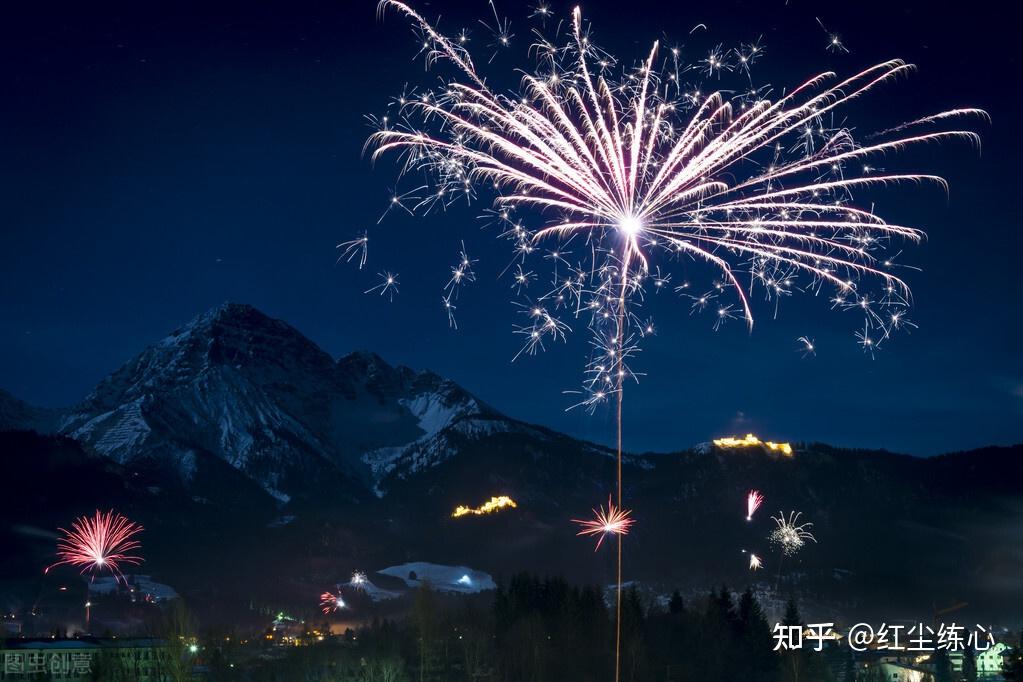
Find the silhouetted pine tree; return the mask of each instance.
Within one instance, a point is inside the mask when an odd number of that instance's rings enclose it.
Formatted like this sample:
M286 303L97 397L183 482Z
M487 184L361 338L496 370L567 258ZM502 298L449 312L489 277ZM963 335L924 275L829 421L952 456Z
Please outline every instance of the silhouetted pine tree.
M773 650L774 642L771 629L761 607L756 599L752 589L748 587L739 599L737 615L739 629L738 654L740 679L756 682L769 682L777 679L777 656Z
M1023 682L1023 632L1021 632L1020 637L1015 646L1004 655L1003 662L1002 676L1005 682Z
M971 646L967 646L963 653L963 662L961 679L965 682L977 682L977 670L975 652Z

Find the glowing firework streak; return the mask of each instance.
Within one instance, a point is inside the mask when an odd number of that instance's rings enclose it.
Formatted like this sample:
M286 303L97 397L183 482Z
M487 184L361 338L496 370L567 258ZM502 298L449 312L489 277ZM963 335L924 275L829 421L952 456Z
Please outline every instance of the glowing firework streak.
M747 516L746 514L747 522L751 520L754 513L762 504L764 500L763 496L759 491L751 490L747 495L746 502Z
M793 556L804 546L807 541L818 542L810 530L814 525L810 523L798 524L801 513L793 511L786 517L783 512L779 512L779 517L771 517L777 526L768 537L769 541L779 546L784 556Z
M750 553L749 558L749 570L753 571L758 570L762 567L762 561L756 554Z
M517 508L516 502L507 496L495 496L478 507L472 508L463 505L459 505L452 514L453 519L468 515L484 515L489 514L509 508Z
M113 510L103 513L97 510L92 517L81 517L73 521L71 530L59 528L62 537L58 540L57 553L59 561L47 567L44 572L61 565L70 565L81 568L81 573L97 572L107 568L118 580L123 579L121 564L139 565L144 560L133 553L141 548L141 543L133 538L144 529Z
M732 68L731 53L717 48L694 69L680 63L677 50L661 57L658 42L636 68L625 67L593 43L579 8L574 9L567 44L556 44L539 33L531 51L539 57L536 71L521 76L521 92L510 95L490 87L467 49L467 35L449 40L406 3L382 0L378 13L392 9L412 21L428 67L446 61L456 73L436 87L398 98L398 117L375 119L379 127L367 142L374 160L390 151L401 156L402 172L430 178L431 186L415 188L415 198L395 193L391 202L425 211L475 199L478 191L495 192L494 207L486 211L513 243L517 260L530 256L542 240L576 241L585 253L572 278L555 280L553 289L537 298L549 302L542 327L521 327L524 354L539 349L546 332L555 340L566 336L552 308L589 319L595 342L581 404L589 409L615 396L617 431L616 506L622 508L622 399L624 381L635 378L626 361L635 353L632 305L641 300L651 280L649 261L699 260L721 274L711 298L731 294L735 304L715 305L715 328L740 315L753 327L752 294L755 288L774 302L798 289L818 292L824 284L834 287L842 298L859 295L861 281L884 285L877 306L897 311L908 306L909 287L874 254L892 240L920 241L921 230L891 223L852 202L853 192L902 184L945 183L940 177L917 173L873 172L868 161L911 147L949 140L980 142L975 132L934 129L965 116L987 116L978 109L952 109L896 126L858 143L849 127L830 127L841 107L908 73L913 67L900 60L885 61L844 79L822 72L771 101L763 89L703 91L683 86L679 76L698 70L713 78ZM491 61L514 37L495 11ZM537 274L516 262L512 289L525 296ZM871 352L891 329L886 317L875 313L867 322L879 331L869 336ZM518 208L532 212L542 223L531 228L513 214ZM620 672L620 588L616 620L616 680ZM757 48L740 48L740 68L745 75Z
M713 445L723 448L738 448L759 446L763 446L773 451L777 451L789 456L793 455L793 449L789 443L779 443L771 441L762 441L756 436L750 433L741 439L733 437L727 437L713 440Z
M631 510L624 510L616 506L609 495L606 512L603 506L592 510L595 518L591 520L571 519L583 528L576 535L581 536L598 536L595 551L599 550L604 538L608 535L614 535L623 536L628 534L630 527L636 522L631 517Z
M368 581L367 577L365 573L360 571L354 571L351 576L350 580L350 584L357 587L360 587L366 584Z
M347 606L340 592L325 592L320 595L320 606L323 613L328 614L347 608Z
M342 260L349 263L358 256L360 271L366 262L368 253L368 234L364 231L360 236L355 239L338 244L337 248L340 252L338 263Z

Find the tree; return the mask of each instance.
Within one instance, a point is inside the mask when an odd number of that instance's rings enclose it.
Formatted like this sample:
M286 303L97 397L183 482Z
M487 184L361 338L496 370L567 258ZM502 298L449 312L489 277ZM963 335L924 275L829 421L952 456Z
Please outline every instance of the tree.
M682 614L684 611L684 604L683 599L679 590L675 589L672 593L668 605L668 610L670 614L675 615Z
M803 625L802 619L798 609L798 605L794 595L789 597L786 606L785 612L782 623L787 626Z
M964 651L963 656L962 672L961 679L965 682L977 682L977 671L975 653L972 646L967 646Z
M418 652L418 682L423 682L431 676L432 670L436 665L436 655L435 640L437 633L437 603L436 594L428 580L423 580L420 584L415 596L412 611L412 620L417 634Z
M1016 646L1004 653L1002 675L1005 682L1023 682L1023 632L1022 632Z
M636 588L632 586L623 594L622 611L623 671L623 677L631 682L638 678L643 679L643 668L646 660L645 629L645 616L643 606Z
M194 642L196 627L194 619L181 597L170 601L165 605L154 634L167 642L164 650L157 652L157 661L156 668L161 678L173 682L179 682L192 679L192 656L189 650L189 644Z
M935 682L953 682L953 675L950 660L947 653L944 649L938 649L931 657L931 664L934 669L934 676Z
M748 587L739 599L737 614L739 634L738 638L739 668L742 680L757 681L775 680L777 667L777 658L774 652L774 641L767 619L751 588Z
M361 682L404 682L407 678L404 671L404 664L400 658L392 656L375 657L368 660L361 668L359 678Z
M807 651L801 649L784 651L782 655L782 682L799 682L809 679L807 672ZM794 594L788 598L782 624L789 627L804 626Z

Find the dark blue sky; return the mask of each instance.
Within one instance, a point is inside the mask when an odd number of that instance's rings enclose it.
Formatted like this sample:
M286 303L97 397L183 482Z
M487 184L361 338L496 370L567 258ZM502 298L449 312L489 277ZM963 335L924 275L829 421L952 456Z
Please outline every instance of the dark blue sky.
M517 346L507 282L496 277L508 259L507 246L479 229L476 206L424 220L395 218L376 229L366 270L335 264L334 244L375 223L386 203L395 168L386 162L373 169L361 152L367 131L363 115L380 112L405 83L423 78L407 26L394 16L379 24L373 2L277 2L260 3L147 3L6 8L0 37L0 387L39 405L63 405L76 401L109 371L195 314L224 300L247 302L290 322L334 355L365 347L388 359L450 376L508 414L602 441L611 433L608 415L564 411L579 380L587 341L584 331L544 355L510 363ZM728 432L754 430L770 437L894 449L920 454L1023 440L1023 377L1016 270L1023 239L1019 217L1019 66L1011 21L965 7L943 16L931 2L871 2L839 4L792 1L689 3L585 2L597 42L626 59L641 56L655 37L683 43L698 57L718 41L728 46L762 37L767 50L757 78L782 87L826 68L847 72L896 55L917 63L921 70L911 79L872 97L854 111L857 125L873 128L951 106L978 105L993 114L980 156L962 145L928 149L909 158L916 167L946 175L952 186L949 198L932 189L877 194L877 209L894 221L927 228L930 239L901 258L924 269L911 274L918 330L899 337L872 361L854 343L855 316L829 311L825 300L786 301L776 321L764 307L752 336L737 322L713 333L710 319L689 317L688 303L661 296L649 307L661 333L645 342L635 369L648 374L626 397L627 439L632 449L672 449ZM449 330L439 295L463 237L476 259L481 280L460 297L458 332ZM433 3L423 10L451 31L470 25L480 46L488 40L475 20L490 12L485 2ZM520 64L530 24L518 3L504 2L519 49L491 65L497 73ZM384 267L401 273L401 294L393 304L361 293ZM842 35L850 53L829 54L815 17ZM816 358L800 358L795 339L813 336L821 350ZM688 35L700 21L710 30ZM564 16L571 5L552 4Z

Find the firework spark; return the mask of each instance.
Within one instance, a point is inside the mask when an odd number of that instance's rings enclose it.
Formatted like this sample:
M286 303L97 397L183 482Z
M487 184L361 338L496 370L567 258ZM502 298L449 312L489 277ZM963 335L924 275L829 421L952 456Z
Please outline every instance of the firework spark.
M459 505L452 514L452 518L457 518L468 515L484 515L489 514L509 508L516 508L518 505L513 499L504 495L492 497L480 506L474 508L463 505Z
M793 556L804 546L807 541L818 542L810 530L814 525L810 523L798 523L801 513L793 511L786 517L783 512L779 512L779 517L771 517L777 526L768 537L769 541L779 546L784 556Z
M747 521L751 521L753 515L758 508L762 505L764 498L760 492L756 490L750 490L746 499L746 507L747 513L746 517Z
M814 340L806 336L802 336L797 339L797 343L799 344L799 351L804 359L816 355L816 348Z
M347 608L347 606L340 592L328 592L320 594L320 606L323 613L328 614Z
M350 584L358 587L366 584L368 580L366 573L357 570L352 573L350 580Z
M839 34L829 31L818 17L817 19L817 23L828 36L828 40L826 49L830 52L835 53L849 53L848 49L844 44Z
M634 519L630 518L632 511L618 508L612 501L609 495L606 512L603 506L592 510L595 518L589 520L571 519L583 528L576 535L581 536L598 536L595 551L599 549L606 535L616 535L623 536L628 534L631 526L635 523Z
M364 230L357 238L338 244L337 248L340 252L338 263L342 260L349 263L358 256L360 271L366 262L368 253L368 243L369 239L368 235Z
M133 553L141 548L141 543L134 539L144 528L112 510L102 514L98 509L92 517L83 516L72 522L71 530L59 529L62 536L58 541L57 554L59 561L47 567L44 572L61 565L70 565L81 568L81 573L96 572L106 569L119 579L123 579L121 564L139 565L144 559Z
M756 554L750 553L749 556L749 570L759 570L762 566L762 561Z
M385 271L378 274L379 280L377 285L366 290L362 293L368 294L374 292L378 292L380 296L387 296L389 301L393 302L394 298L398 293L398 287L399 283L397 274Z

